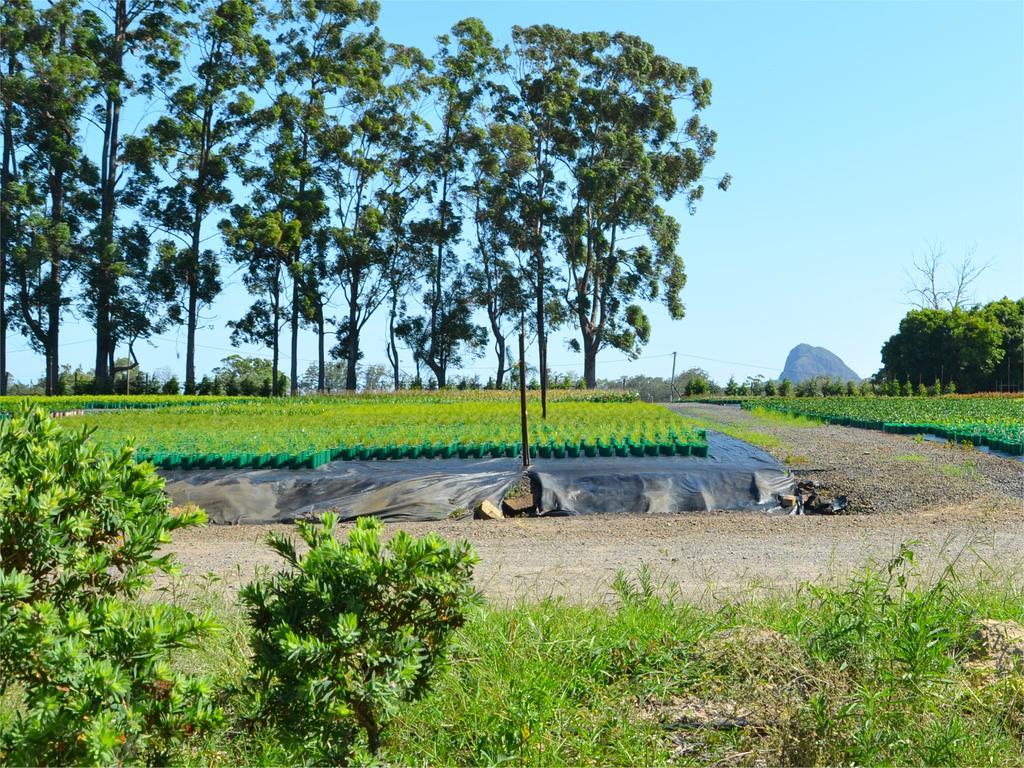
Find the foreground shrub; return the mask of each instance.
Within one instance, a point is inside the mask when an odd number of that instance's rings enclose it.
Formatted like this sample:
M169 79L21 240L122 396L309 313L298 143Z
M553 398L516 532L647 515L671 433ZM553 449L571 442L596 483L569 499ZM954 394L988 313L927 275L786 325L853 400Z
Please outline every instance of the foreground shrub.
M175 566L170 556L155 554L173 530L203 522L201 510L173 516L160 479L151 466L136 464L128 447L112 454L98 450L85 431L68 431L39 409L23 410L0 422L0 694L13 685L17 694L15 717L0 736L0 761L10 764L112 763L159 756L175 739L216 718L204 681L172 671L168 658L175 649L194 646L215 629L212 619L158 603L140 604L134 600L156 572L171 572Z
M292 540L271 534L270 544L285 560L291 569L249 585L241 592L252 626L256 694L262 715L287 739L298 739L309 753L322 760L347 762L361 747L360 731L371 754L379 749L382 730L401 704L424 696L438 663L442 660L452 631L464 623L467 608L475 598L470 576L477 558L467 542L450 545L434 533L417 540L400 531L383 547L380 540L381 522L371 518L360 519L345 542L333 536L334 518L328 515L321 525L299 523L299 532L310 550L300 557Z

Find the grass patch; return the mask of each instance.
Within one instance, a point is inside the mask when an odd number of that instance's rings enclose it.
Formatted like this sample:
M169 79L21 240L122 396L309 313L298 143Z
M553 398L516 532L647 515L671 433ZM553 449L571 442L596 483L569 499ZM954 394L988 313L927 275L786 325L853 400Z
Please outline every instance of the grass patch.
M679 417L689 429L706 429L719 432L767 450L781 447L781 441L775 436L744 425L726 422L702 415L699 419L688 415L680 414Z
M979 478L981 474L976 463L970 459L965 462L960 464L943 463L939 468L944 475L957 479L964 480L974 480Z
M747 412L765 422L778 424L782 426L802 428L819 428L823 425L820 421L797 414L779 411L771 410L761 407L754 407Z
M508 606L483 605L456 635L451 662L443 667L428 698L402 711L386 736L381 758L392 764L683 764L1020 764L1024 756L1024 668L1003 676L977 666L975 628L983 618L1024 622L1024 587L1018 578L946 570L934 579L915 572L912 552L905 547L891 562L867 567L843 581L817 582L719 605L696 604L679 598L671 587L655 584L646 570L616 579L614 605L583 606L554 600ZM224 688L225 722L219 730L193 739L175 761L182 765L302 763L305 756L289 752L263 724L252 719L244 679L248 650L242 614L214 581L172 589L172 598L196 607L211 607L226 629L208 648L182 655L176 662L213 674Z

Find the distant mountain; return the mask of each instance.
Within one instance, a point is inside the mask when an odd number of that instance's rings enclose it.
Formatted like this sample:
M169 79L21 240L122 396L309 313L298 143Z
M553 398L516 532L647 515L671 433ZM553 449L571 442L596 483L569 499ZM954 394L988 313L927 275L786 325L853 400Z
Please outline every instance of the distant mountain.
M795 384L810 379L818 377L826 377L843 381L860 381L860 377L841 360L837 355L822 347L814 347L807 344L799 344L790 351L779 379L788 379Z

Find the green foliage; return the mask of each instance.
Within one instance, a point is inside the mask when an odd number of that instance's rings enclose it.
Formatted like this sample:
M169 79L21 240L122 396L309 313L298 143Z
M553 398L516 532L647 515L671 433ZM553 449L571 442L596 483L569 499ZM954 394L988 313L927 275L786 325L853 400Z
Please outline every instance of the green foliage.
M928 397L927 393L917 397L827 397L811 399L779 398L744 401L743 407L749 409L763 409L815 418L837 424L912 434L931 433L953 440L967 439L999 450L1017 454L1024 452L1024 399L1013 397L972 396L968 397Z
M402 703L424 697L446 652L450 634L464 623L467 609L475 598L471 576L476 557L467 541L451 545L433 533L417 540L400 531L385 546L380 542L381 523L373 518L360 518L345 542L334 536L335 518L327 515L321 525L299 523L299 532L309 550L300 557L292 540L272 534L270 544L291 569L246 586L241 595L251 618L256 690L262 713L280 728L283 737L297 740L320 761L345 762L358 750L357 737L361 730L371 754L379 749L382 731Z
M888 379L909 381L956 380L964 392L993 391L1000 387L1020 389L1024 360L1022 350L1024 344L1024 300L1005 299L968 310L915 309L909 312L900 323L899 331L882 346L882 375Z
M1016 765L1021 755L1024 690L1020 673L1000 678L978 671L971 658L978 645L972 636L977 619L1024 620L1021 586L1014 574L946 570L933 579L915 570L907 549L888 564L872 565L841 579L798 584L792 589L768 592L759 588L710 605L688 601L644 568L630 577L620 575L585 605L555 599L486 606L452 637L452 662L439 671L432 695L406 708L394 719L382 744L380 760L399 765L663 765L675 758L680 764L855 765L901 764ZM292 763L309 758L299 750L285 749L274 735L256 730L251 738L229 735L194 759L201 765L223 749L234 763Z
M432 393L409 391L295 399L271 399L263 400L186 398L180 407L173 396L143 399L166 407L128 410L70 418L67 423L95 425L94 440L115 450L128 438L134 439L140 455L158 461L156 454L185 456L247 454L250 465L260 457L281 454L292 458L304 452L336 452L326 459L397 458L389 449L420 448L424 457L449 457L469 450L516 455L521 437L517 393L505 391L443 391ZM547 420L530 419L531 446L537 449L551 445L568 445L572 456L582 453L581 444L610 446L612 442L683 443L701 448L707 444L702 435L665 408L635 401L635 396L621 392L551 391L552 406ZM535 396L528 400L532 414L537 405Z
M212 619L157 602L135 602L155 572L173 572L172 556L156 554L173 530L203 522L201 511L171 514L161 480L150 466L135 463L130 447L109 453L88 439L88 431L68 431L38 409L23 410L0 422L0 692L13 684L20 700L14 720L0 734L0 760L10 764L116 763L161 755L175 739L217 719L205 681L176 671L169 664L172 650L194 646L216 630Z

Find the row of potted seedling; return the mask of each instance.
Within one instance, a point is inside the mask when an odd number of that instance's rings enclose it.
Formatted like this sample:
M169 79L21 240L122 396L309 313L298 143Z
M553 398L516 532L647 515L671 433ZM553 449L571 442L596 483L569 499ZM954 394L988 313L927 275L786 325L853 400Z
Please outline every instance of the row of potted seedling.
M318 451L307 451L299 453L253 453L239 452L204 454L190 454L175 452L136 452L139 461L149 461L161 468L175 469L280 468L296 469L315 468L334 460L385 460L427 458L478 458L517 457L521 455L521 443L498 442L437 445L428 444L405 446L344 446ZM544 443L530 446L530 457L549 458L656 456L707 456L706 442L687 442L678 438L664 442L623 440ZM706 435L698 431L698 438L703 441Z
M1024 441L1013 439L1013 435L1003 435L993 434L992 428L986 425L951 427L929 424L884 423L882 429L887 432L902 434L933 434L942 438L956 442L969 441L976 446L983 446L1015 456L1024 455Z
M846 417L829 417L788 409L784 409L790 413L797 414L823 423L884 431L889 433L910 435L919 434L930 434L956 442L969 441L976 446L985 446L1012 455L1024 455L1024 441L1017 439L1008 430L988 425L963 425L956 427L944 426L931 423L910 423L857 419Z

